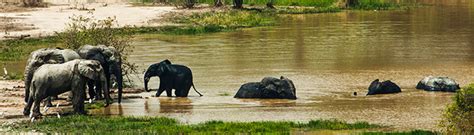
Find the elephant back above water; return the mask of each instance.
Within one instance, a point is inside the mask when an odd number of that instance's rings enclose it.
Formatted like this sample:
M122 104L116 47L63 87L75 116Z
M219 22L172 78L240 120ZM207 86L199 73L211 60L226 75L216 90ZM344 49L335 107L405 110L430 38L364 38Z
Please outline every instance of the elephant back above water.
M439 91L456 92L459 88L460 90L459 84L456 83L455 80L452 79L447 77L438 77L428 76L419 81L419 82L416 87L418 89L423 89L427 91Z
M74 51L69 49L53 48L44 48L33 51L28 58L24 73L25 87L25 102L27 102L27 98L29 95L29 90L31 82L33 75L37 69L41 66L45 64L58 64L67 62L76 59L80 59L81 57Z
M367 95L384 94L397 93L401 92L401 91L400 87L396 84L390 81L391 80L385 80L387 81L380 82L379 79L377 79L373 81L368 88L368 92Z
M263 78L261 82L253 82L247 83L242 85L234 97L235 98L263 98L270 99L268 98L281 99L297 99L296 94L296 89L293 83L290 79L281 76L280 79L272 77L267 77Z

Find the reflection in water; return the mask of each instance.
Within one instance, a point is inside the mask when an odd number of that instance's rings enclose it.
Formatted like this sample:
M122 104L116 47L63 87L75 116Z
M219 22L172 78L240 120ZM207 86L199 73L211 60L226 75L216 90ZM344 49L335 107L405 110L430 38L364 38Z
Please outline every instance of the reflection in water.
M181 97L182 98L159 98L160 106L160 113L189 113L192 111L193 107L191 104L192 103L190 99Z

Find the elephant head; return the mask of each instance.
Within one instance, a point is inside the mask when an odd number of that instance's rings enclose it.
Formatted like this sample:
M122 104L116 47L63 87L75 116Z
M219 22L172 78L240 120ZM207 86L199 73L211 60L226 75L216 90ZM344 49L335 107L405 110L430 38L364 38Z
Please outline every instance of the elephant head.
M108 88L106 77L103 69L100 63L100 62L93 60L81 60L74 66L76 66L74 70L78 72L78 74L84 77L92 80L99 81L101 82L101 86L103 90L107 90ZM109 104L108 91L104 91L104 93L106 97L106 105L108 105Z
M148 93L150 90L148 88L148 83L151 77L158 76L163 76L161 75L165 74L171 70L173 68L170 68L171 63L170 61L166 59L166 60L160 62L155 64L150 65L146 72L145 71L144 79L144 83L145 89Z
M88 59L95 60L99 61L104 69L104 73L106 74L107 83L109 87L111 86L110 79L110 75L112 74L116 77L118 86L118 100L119 104L121 102L123 86L123 85L122 62L120 53L114 47L110 46L100 45L96 46L88 45L84 45L83 47L79 48L78 52L81 57L85 59ZM104 90L107 91L109 90Z

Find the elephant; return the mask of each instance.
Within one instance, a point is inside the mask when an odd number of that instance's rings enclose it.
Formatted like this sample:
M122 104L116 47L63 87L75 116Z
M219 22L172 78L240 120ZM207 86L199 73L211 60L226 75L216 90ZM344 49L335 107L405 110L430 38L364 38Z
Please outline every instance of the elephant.
M235 95L234 98L263 98L284 99L297 99L296 94L296 89L292 81L292 80L289 79L281 75L280 79L272 77L267 77L263 78L260 82L252 82L244 84L240 87L238 91Z
M459 84L456 83L455 80L452 79L447 77L438 77L428 76L419 81L419 82L416 87L416 89L423 89L427 91L441 91L452 92L456 92L459 88L460 90Z
M80 47L77 51L81 58L91 60L95 60L99 61L104 70L106 78L106 83L110 89L111 85L111 73L116 77L118 90L118 103L121 103L123 86L122 62L120 53L115 48L111 46L99 45L95 46L89 45L85 45ZM89 96L98 99L102 98L102 94L99 86L101 86L100 82L89 81L87 85L88 85L89 89ZM93 89L95 84L96 88L95 93ZM102 91L110 91L108 89Z
M40 112L40 103L45 97L57 95L68 91L72 92L73 99L72 100L73 104L74 112L81 114L85 114L87 113L84 109L85 91L85 87L86 83L89 79L96 80L100 81L105 83L106 79L102 68L99 62L92 60L75 59L71 61L60 64L45 64L39 67L34 74L31 81L30 90L29 88L31 94L29 95L27 104L25 106L23 113L26 117L30 114L30 110L34 102L34 105L32 117L37 117L42 115ZM103 89L107 89L108 85L102 85ZM109 101L106 101L106 106L108 106ZM109 92L105 91L105 96Z
M172 64L169 60L166 59L158 63L153 64L149 66L144 75L144 83L145 89L148 93L150 91L148 88L148 83L151 77L158 76L160 79L160 85L158 90L156 94L157 97L160 96L163 91L166 91L167 96L170 97L172 96L172 89L175 89L175 95L178 97L187 97L191 86L200 96L204 96L194 88L192 73L191 69L185 66L176 64Z
M31 82L33 75L37 69L38 68L44 64L57 64L62 63L76 59L80 59L80 56L74 51L69 49L53 48L43 48L32 52L28 58L24 73L25 87L25 102L29 101L28 100L30 90L29 90ZM51 106L51 100L52 99L48 98L48 106Z
M373 81L368 88L368 92L367 95L384 94L397 93L402 92L400 88L397 84L394 83L389 80L388 80L381 82L380 83L379 79L377 79Z

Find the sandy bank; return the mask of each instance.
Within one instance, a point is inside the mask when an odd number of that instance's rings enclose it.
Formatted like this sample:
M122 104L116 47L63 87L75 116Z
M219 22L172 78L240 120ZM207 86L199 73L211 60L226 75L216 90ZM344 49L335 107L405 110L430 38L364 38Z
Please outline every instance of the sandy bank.
M107 5L97 3L85 5L84 8L91 10L77 10L83 6L78 7L61 5L62 6L51 6L47 8L36 8L32 10L28 10L24 11L20 10L16 12L0 12L0 40L6 39L5 36L31 35L33 37L40 37L52 35L55 31L60 32L64 30L70 20L69 17L76 15L80 15L89 17L93 17L97 19L104 19L108 17L115 17L120 26L130 25L141 26L157 26L161 25L157 19L160 19L164 14L175 11L173 7L138 7L127 4L107 4Z

